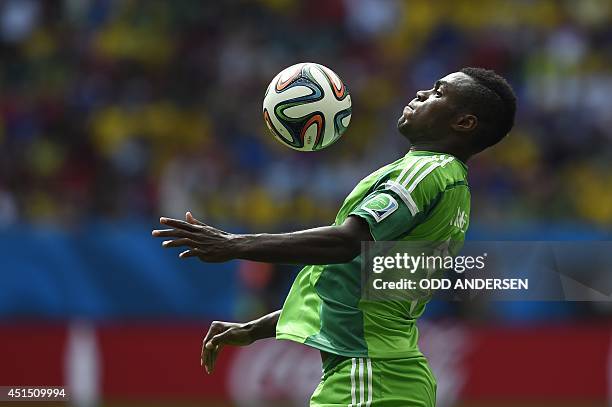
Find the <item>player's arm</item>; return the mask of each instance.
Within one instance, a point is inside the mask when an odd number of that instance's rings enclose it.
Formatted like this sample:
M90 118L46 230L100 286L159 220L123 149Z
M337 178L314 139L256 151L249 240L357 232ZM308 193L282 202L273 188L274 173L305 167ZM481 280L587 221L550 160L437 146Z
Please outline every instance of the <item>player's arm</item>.
M209 262L220 262L235 259L243 259L270 263L303 264L327 264L348 262L360 254L361 242L372 240L368 224L365 220L355 216L349 216L342 225L335 225L288 233L276 234L232 234L215 228L198 221L188 211L185 221L167 218L160 218L160 224L172 227L172 229L156 230L152 232L153 236L169 238L162 243L164 248L177 247L184 247L188 249L179 254L180 258L196 257Z
M213 372L218 354L225 345L244 346L249 345L258 340L275 336L276 327L281 311L279 310L252 321L245 323L238 323L218 321L213 322L203 340L201 355L201 364L209 374Z

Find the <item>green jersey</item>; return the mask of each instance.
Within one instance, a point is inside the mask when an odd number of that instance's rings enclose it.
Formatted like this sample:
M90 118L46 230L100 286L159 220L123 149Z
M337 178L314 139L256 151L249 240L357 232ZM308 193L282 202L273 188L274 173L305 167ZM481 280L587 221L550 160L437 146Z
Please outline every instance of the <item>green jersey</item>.
M296 277L284 305L277 325L276 338L296 341L333 354L349 357L403 358L421 355L417 345L418 333L415 321L424 312L426 300L417 304L399 301L379 302L373 303L361 299L361 255L347 263L305 266ZM342 224L349 215L359 216L366 220L375 241L417 241L442 242L451 240L462 242L469 223L470 193L466 179L467 167L461 161L447 154L423 151L411 151L402 158L374 172L359 182L345 200L336 217L335 224Z

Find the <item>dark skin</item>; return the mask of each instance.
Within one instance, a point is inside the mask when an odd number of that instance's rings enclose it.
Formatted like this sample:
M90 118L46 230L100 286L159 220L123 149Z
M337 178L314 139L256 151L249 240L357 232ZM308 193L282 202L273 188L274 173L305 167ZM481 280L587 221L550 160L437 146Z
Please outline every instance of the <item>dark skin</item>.
M196 257L205 262L222 262L234 259L242 259L262 262L292 264L328 264L348 262L360 254L361 242L373 240L366 220L356 216L350 216L341 224L282 234L234 234L210 226L194 218L188 211L184 220L161 217L159 222L168 228L153 231L152 236L166 238L161 245L165 248L185 248L178 256L182 259ZM404 109L398 121L398 131L411 141L411 150L424 150L450 154L466 162L474 152L471 141L479 122L476 116L461 109L461 91L474 80L465 74L456 72L443 77L430 89L417 92L416 96ZM257 340L274 336L280 310L248 323L213 322L202 343L201 363L209 374L213 371L218 354L224 345L246 346Z
M262 262L288 264L328 264L348 262L360 254L361 241L372 240L367 222L359 217L349 216L342 225L327 226L295 232L278 234L234 234L226 232L200 222L187 212L185 221L161 217L159 223L172 228L152 231L152 236L169 238L162 243L163 248L182 247L187 249L179 254L180 258L196 257L205 262L223 262L235 259L242 259Z
M160 223L172 228L152 231L152 236L168 238L161 245L166 248L182 247L187 249L179 254L180 258L196 257L205 262L222 262L234 259L242 259L265 262L297 264L327 264L348 262L360 254L361 242L372 240L368 225L361 217L349 216L342 225L327 226L296 232L280 234L234 234L226 232L200 222L187 211L185 221L160 217ZM276 311L257 320L245 323L238 323L214 321L203 341L201 355L201 364L208 373L212 373L218 355L224 345L246 346L257 340L275 336L275 331L280 311Z
M473 114L462 109L461 93L468 86L473 83L473 79L461 72L455 72L444 77L437 81L431 89L418 91L415 98L405 107L398 121L398 131L411 141L411 150L423 150L450 154L465 162L475 153L472 142L478 123L478 118Z

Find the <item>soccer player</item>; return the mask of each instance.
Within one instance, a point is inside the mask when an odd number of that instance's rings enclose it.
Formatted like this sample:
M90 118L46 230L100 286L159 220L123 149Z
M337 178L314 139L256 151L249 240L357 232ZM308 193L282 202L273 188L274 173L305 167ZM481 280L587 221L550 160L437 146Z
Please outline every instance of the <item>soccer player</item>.
M188 211L185 221L161 217L160 223L171 228L153 231L153 236L167 238L162 247L184 247L181 258L196 257L205 262L219 262L235 259L245 259L262 262L308 264L298 275L281 310L247 323L213 322L203 341L201 362L209 373L213 371L218 354L224 345L247 345L259 339L273 337L295 341L321 350L324 376L311 398L310 406L345 406L380 407L435 406L436 381L417 345L418 333L415 322L425 309L425 301L414 302L394 301L373 303L361 300L361 241L462 241L469 224L470 202L466 163L471 156L499 142L513 127L517 99L510 85L493 71L477 68L465 68L439 79L431 89L417 92L415 97L404 109L398 121L398 130L411 141L411 148L404 157L377 170L359 182L343 203L333 225L284 234L232 234L197 221Z

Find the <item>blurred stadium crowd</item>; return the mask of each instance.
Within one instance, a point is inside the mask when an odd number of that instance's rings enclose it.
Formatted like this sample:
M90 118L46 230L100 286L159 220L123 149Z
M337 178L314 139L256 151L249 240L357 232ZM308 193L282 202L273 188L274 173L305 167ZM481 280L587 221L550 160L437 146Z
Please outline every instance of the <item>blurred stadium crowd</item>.
M0 369L6 384L52 383L31 378L47 369L53 378L72 371L96 400L99 368L106 383L101 397L152 397L172 395L204 397L225 391L220 374L202 381L197 363L201 329L182 322L227 319L245 320L280 307L296 268L241 261L213 265L180 260L148 235L159 215L181 217L187 209L200 219L232 231L275 232L333 223L337 209L356 182L377 168L402 156L410 146L395 129L398 117L417 90L430 87L439 78L466 65L492 68L509 79L519 96L517 123L508 139L468 163L473 198L469 239L564 240L612 239L612 1L606 0L179 0L0 0L0 275L0 325L8 369ZM428 349L439 361L439 394L458 393L465 381L469 400L477 386L501 400L523 383L523 397L567 401L564 391L592 401L611 395L609 344L610 302L431 302L425 318L450 317L450 329L429 325ZM327 65L342 77L352 95L353 117L347 133L335 145L316 153L299 153L282 146L268 133L260 110L268 81L284 67L307 60ZM236 364L249 380L294 393L303 382L285 377L304 369L278 369L279 354L255 350L257 356L269 357L271 369L257 368L260 374L273 374L273 380L251 380L251 363ZM578 267L589 287L610 287L610 270ZM53 326L38 321L128 321L125 325L72 326L67 337ZM477 332L452 324L456 316L488 321L502 330ZM600 331L584 329L585 319L600 316L609 322ZM137 322L170 319L172 326L143 327ZM508 321L527 321L527 336ZM288 364L304 367L300 354ZM559 330L540 328L559 321Z
M161 215L181 216L187 208L208 222L250 230L275 230L331 223L338 207L355 182L375 168L402 155L409 145L394 130L399 113L418 89L430 86L436 79L463 66L485 66L509 77L519 96L518 124L505 142L469 163L473 197L473 223L559 221L611 227L612 223L612 174L610 170L612 130L612 3L604 0L484 2L474 14L472 1L276 0L207 2L143 0L5 0L0 6L0 224L48 222L68 226L90 219L149 219ZM352 94L354 110L351 126L342 140L328 150L314 154L298 153L278 145L266 131L259 107L268 81L281 69L298 61L319 61L341 74Z

